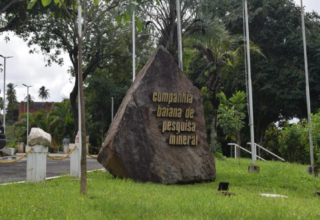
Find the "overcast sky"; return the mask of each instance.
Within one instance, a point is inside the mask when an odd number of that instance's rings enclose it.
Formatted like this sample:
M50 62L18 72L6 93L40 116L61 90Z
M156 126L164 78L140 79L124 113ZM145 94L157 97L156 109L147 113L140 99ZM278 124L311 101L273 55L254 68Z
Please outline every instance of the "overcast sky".
M50 97L47 101L53 101L57 102L62 101L63 98L68 98L73 86L73 81L67 71L69 66L71 66L68 56L65 55L64 64L62 67L54 64L50 67L45 67L44 57L41 53L37 54L29 54L29 49L24 41L14 36L10 36L11 39L7 44L4 40L4 35L0 35L0 54L4 56L13 56L13 58L7 59L6 78L6 84L13 83L16 87L18 102L23 101L27 94L27 88L21 84L31 85L32 86L29 90L30 95L33 96L35 101L41 101L38 95L39 87L44 86L49 89ZM306 11L311 11L313 10L320 13L320 7L319 0L303 0L303 2L306 7ZM0 96L3 97L3 81L4 75L2 71L0 74L0 88L1 92ZM300 5L300 0L293 0L299 5ZM3 64L3 58L0 57L0 63Z

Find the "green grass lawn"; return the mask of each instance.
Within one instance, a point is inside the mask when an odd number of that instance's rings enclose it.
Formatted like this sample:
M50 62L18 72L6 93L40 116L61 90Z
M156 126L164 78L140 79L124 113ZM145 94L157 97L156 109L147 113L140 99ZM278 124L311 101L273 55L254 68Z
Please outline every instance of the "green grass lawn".
M247 159L236 160L232 159L216 160L217 178L215 182L190 185L164 185L148 183L139 183L112 178L109 174L98 171L88 174L88 195L79 194L79 181L67 176L37 184L22 184L0 185L0 219L73 219L77 220L88 219L92 220L101 219L310 219L320 219L320 197L315 195L315 191L320 190L319 179L307 174L306 167L301 165L277 162L256 162L260 169L260 174L248 173L247 169L251 161ZM230 181L229 191L235 194L229 197L216 192L220 181ZM285 195L289 198L269 198L260 196L259 193L267 193Z

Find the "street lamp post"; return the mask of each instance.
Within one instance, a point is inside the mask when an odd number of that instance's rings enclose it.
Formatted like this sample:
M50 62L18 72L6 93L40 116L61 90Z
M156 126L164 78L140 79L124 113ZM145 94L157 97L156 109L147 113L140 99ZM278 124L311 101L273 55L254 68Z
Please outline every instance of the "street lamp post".
M312 174L314 174L314 154L313 149L312 130L311 111L310 96L308 67L307 51L305 27L305 21L303 1L301 0L301 13L302 29L303 45L304 57L305 71L306 91L307 110L309 129L309 139L310 155L310 159L311 167L310 165L311 170L308 171Z
M247 59L248 73L248 77L249 97L249 114L250 134L251 143L252 161L252 165L248 167L249 172L259 172L259 167L255 166L256 156L256 146L254 140L254 126L253 107L252 87L251 72L251 68L250 51L249 28L248 13L247 0L245 0L245 6L244 4L245 14L246 39L247 51Z
M30 86L23 84L23 86L27 87L27 147L28 145L28 137L29 123L29 87L33 87L31 86Z
M132 51L133 67L133 74L132 83L134 82L135 78L135 72L136 66L135 68L136 62L136 55L135 48L136 50L135 39L135 10L133 10L132 19L132 45L133 53Z
M1 56L4 60L4 78L3 93L3 119L4 135L5 133L5 113L6 109L5 102L5 97L6 89L5 91L6 81L6 59L12 58L14 56L10 56L6 57L0 54L0 58Z
M183 70L183 66L182 43L182 39L181 22L181 11L180 0L176 0L176 4L177 18L177 29L178 45L178 53L179 67L182 71Z

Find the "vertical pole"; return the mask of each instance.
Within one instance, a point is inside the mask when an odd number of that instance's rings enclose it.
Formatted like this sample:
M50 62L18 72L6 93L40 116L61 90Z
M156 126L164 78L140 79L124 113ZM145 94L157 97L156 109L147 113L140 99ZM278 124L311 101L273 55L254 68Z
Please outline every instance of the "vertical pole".
M4 133L4 135L6 130L5 127L6 123L5 122L6 111L5 96L6 78L6 57L4 57L4 84L3 88L4 86L3 93L3 121Z
M182 71L183 69L183 64L182 45L182 41L181 24L181 11L180 0L176 0L176 4L177 18L177 28L178 44L178 48L179 62L179 66Z
M113 120L114 116L113 118L114 112L114 99L115 98L111 97L112 101L111 112L111 121L113 121Z
M136 65L135 61L136 63L135 58L136 53L135 51L136 47L135 49L135 10L133 10L132 19L132 51L133 67L133 75L132 82L134 82L135 78L135 71L136 67L134 66Z
M78 133L79 141L78 145L79 153L79 168L80 166L79 178L81 178L81 167L80 162L82 154L82 140L81 119L81 109L80 90L80 69L80 65L78 65ZM80 0L78 0L78 30L79 38L81 37L82 33L82 27L81 23L82 17L82 9ZM80 60L80 57L78 57L78 60ZM80 55L79 53L78 55Z
M29 87L27 87L27 147L28 145L28 137L29 123Z
M313 144L312 137L312 127L311 116L310 95L309 86L308 69L307 50L306 44L306 40L304 14L303 1L301 0L301 13L302 27L303 43L304 55L305 71L306 89L307 108L308 119L309 129L309 138L310 154L310 158L311 166L315 165L314 164Z
M252 156L252 165L255 165L256 157L256 148L254 140L254 129L253 110L253 105L252 90L251 71L250 49L249 32L248 13L247 0L245 0L245 6L246 26L246 36L247 52L248 72L248 76L249 96L249 101L250 121L249 119L250 127L251 146Z

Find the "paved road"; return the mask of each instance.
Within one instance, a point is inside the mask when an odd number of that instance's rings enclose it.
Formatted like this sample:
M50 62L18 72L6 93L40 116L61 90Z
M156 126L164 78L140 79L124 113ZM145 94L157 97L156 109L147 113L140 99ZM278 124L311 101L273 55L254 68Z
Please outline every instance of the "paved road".
M26 179L26 159L22 159L24 160L14 163L10 164L0 164L0 183L23 181L27 180ZM49 158L47 158L47 171L46 173L47 177L59 176L60 175L66 174L70 174L70 159L68 158L61 161L55 161ZM99 169L103 168L101 164L95 159L89 158L87 158L87 168L88 172L90 170Z

